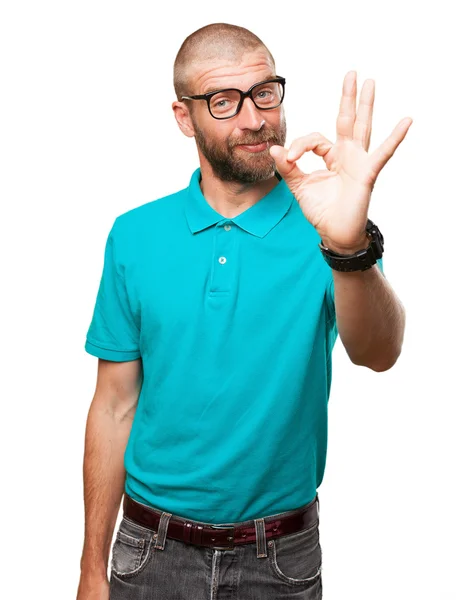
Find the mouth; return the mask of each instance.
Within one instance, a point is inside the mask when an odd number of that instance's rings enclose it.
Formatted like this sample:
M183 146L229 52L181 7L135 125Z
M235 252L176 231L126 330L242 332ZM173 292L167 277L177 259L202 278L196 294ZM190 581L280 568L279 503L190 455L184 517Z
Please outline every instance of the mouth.
M269 141L266 141L261 143L253 145L247 145L245 144L236 146L246 151L251 152L259 152L263 151L267 149L269 145Z

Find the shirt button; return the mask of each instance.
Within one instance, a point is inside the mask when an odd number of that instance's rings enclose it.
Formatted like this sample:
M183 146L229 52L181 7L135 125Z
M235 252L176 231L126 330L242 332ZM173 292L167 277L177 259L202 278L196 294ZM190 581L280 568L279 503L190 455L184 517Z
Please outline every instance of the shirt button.
M226 262L226 257L222 257L224 256L221 257L218 259L220 264L225 264Z
M224 227L224 228L226 231L230 231L231 227L230 225L226 224Z

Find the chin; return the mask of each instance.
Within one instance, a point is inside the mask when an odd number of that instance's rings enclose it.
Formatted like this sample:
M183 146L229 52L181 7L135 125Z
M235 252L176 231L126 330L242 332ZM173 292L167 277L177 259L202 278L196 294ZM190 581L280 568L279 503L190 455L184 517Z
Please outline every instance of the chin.
M251 173L247 172L245 173L241 173L238 180L242 183L257 183L261 182L266 181L271 178L274 174L274 168L268 173Z

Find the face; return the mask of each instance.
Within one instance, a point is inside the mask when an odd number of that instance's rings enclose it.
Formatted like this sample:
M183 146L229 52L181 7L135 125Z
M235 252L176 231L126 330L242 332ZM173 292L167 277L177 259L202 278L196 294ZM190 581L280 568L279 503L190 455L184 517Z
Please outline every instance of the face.
M236 116L223 120L214 119L210 114L206 102L201 100L191 100L191 121L198 150L210 165L215 176L225 182L254 183L268 179L274 175L275 163L269 153L269 147L274 144L284 146L286 137L286 127L283 104L272 110L259 110L249 98L245 98L241 111ZM214 64L214 61L200 69L193 79L194 94L202 94L211 90L233 87L246 91L254 84L276 76L271 61L262 51L246 54L240 62ZM251 152L241 147L241 144L258 144L265 141L269 143L266 149L259 152Z

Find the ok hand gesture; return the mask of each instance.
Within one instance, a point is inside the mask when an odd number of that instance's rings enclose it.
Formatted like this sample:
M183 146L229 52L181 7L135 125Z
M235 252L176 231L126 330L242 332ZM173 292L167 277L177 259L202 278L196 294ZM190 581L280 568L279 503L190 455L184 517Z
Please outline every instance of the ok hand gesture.
M288 150L281 146L273 146L268 150L275 161L276 167L297 200L306 218L315 227L325 246L341 254L351 254L368 246L369 242L365 233L372 190L378 175L404 138L412 122L410 117L402 119L396 126L390 135L376 150L368 154L372 125L375 84L371 79L366 80L362 89L358 108L356 113L356 71L349 71L344 78L339 114L336 123L337 140L335 144L317 132L295 139ZM306 151L312 151L323 158L327 168L307 174L301 171L296 162Z

